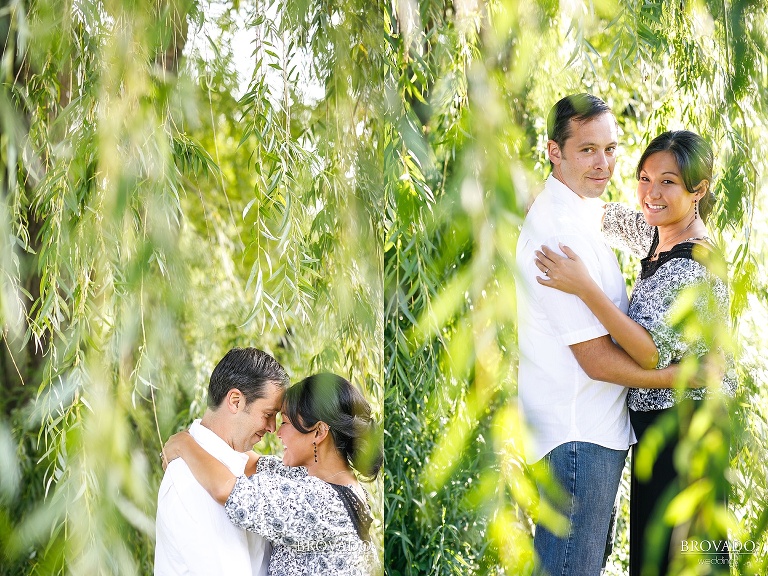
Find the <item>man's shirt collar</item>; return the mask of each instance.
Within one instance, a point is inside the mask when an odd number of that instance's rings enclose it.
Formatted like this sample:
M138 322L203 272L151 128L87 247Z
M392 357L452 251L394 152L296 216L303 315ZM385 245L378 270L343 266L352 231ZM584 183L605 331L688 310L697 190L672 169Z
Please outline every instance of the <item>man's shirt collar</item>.
M248 460L247 454L235 450L213 431L201 424L201 419L196 419L189 428L190 433L203 448L227 466L234 474L239 475L243 474Z
M546 181L545 188L550 190L557 199L573 209L575 218L583 218L593 227L600 229L604 205L606 202L599 198L583 198L558 179L551 173Z

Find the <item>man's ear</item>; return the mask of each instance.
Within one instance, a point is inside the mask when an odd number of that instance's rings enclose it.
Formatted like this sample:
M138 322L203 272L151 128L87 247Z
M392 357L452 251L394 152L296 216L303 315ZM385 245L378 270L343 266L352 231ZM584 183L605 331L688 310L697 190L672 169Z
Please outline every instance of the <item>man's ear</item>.
M245 397L243 393L237 388L232 388L227 394L225 398L225 404L228 410L233 414L237 413L239 411L244 408L247 402Z
M553 140L549 140L547 144L547 151L549 159L554 165L560 165L562 158L562 152L557 143Z

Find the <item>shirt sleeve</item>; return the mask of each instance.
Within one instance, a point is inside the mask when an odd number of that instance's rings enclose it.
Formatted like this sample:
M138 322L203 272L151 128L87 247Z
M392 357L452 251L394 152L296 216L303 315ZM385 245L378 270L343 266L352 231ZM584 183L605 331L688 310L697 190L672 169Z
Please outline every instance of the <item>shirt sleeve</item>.
M355 531L341 501L334 495L325 494L318 483L305 480L298 481L268 472L261 472L249 477L239 476L225 506L227 515L234 524L250 531L258 533L274 543L290 547L301 547L330 540L346 528L350 531Z
M602 232L607 242L613 247L632 252L636 256L642 258L646 257L652 244L655 227L648 225L642 212L636 211L620 203L607 203L602 226Z
M180 458L169 464L159 495L156 528L157 537L155 561L155 576L186 574L193 576L201 576L210 574L225 573L229 570L242 568L242 564L238 562L239 556L232 555L230 551L207 541L201 524L208 528L227 521L223 515L213 516L207 513L205 508L197 506L197 498L210 498L195 481L185 464ZM236 547L240 542L232 542Z
M180 527L191 524L192 519L180 500L178 493L171 480L166 478L161 486L158 503L156 522L156 538L154 572L155 576L169 576L183 573L186 569L186 561L178 542ZM171 466L166 472L168 476Z
M306 468L302 466L294 467L285 466L282 462L281 458L274 456L260 456L257 465L257 473L265 472L279 475L290 479L299 480L308 476Z
M597 338L609 333L579 297L538 283L536 277L543 277L543 273L537 268L534 262L533 250L540 247L530 247L531 257L520 263L526 282L541 312L545 316L559 343L568 346ZM564 255L557 244L561 243L568 246L581 258L593 279L600 288L605 291L600 258L594 245L589 240L577 235L552 236L545 244L558 253Z

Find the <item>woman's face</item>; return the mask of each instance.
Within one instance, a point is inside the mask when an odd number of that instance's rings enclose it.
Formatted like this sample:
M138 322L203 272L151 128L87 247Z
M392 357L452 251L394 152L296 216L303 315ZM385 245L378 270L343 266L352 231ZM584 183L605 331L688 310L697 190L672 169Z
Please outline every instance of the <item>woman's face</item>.
M283 463L287 466L307 466L314 463L314 453L313 440L315 436L314 430L304 434L295 428L290 421L284 411L282 414L282 423L277 432L277 436L280 438L284 445Z
M673 154L667 150L651 154L645 161L640 172L640 176L637 190L638 199L647 222L653 226L671 226L690 223L694 213L694 201L701 197L702 193L692 193L687 190L683 181L681 171Z

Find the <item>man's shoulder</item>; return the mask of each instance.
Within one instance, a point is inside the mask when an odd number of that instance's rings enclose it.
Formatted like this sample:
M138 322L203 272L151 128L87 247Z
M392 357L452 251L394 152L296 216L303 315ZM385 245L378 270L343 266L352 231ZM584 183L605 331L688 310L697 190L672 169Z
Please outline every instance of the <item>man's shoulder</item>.
M586 224L580 216L574 213L573 206L561 200L558 196L545 189L535 200L525 218L522 226L521 235L528 235L537 239L566 234L573 234L582 235L586 230Z
M557 250L557 245L560 241L572 248L581 256L577 248L583 251L595 252L604 244L604 240L581 221L578 216L569 211L558 209L549 210L547 206L542 206L538 214L531 215L531 212L525 219L518 242L518 255L522 252L532 252L539 249L543 244Z
M203 487L198 483L188 466L180 457L170 462L162 479L158 494L158 509L165 504L170 504L174 502L186 503L191 502L199 502L201 498L206 498L210 499L210 497Z

